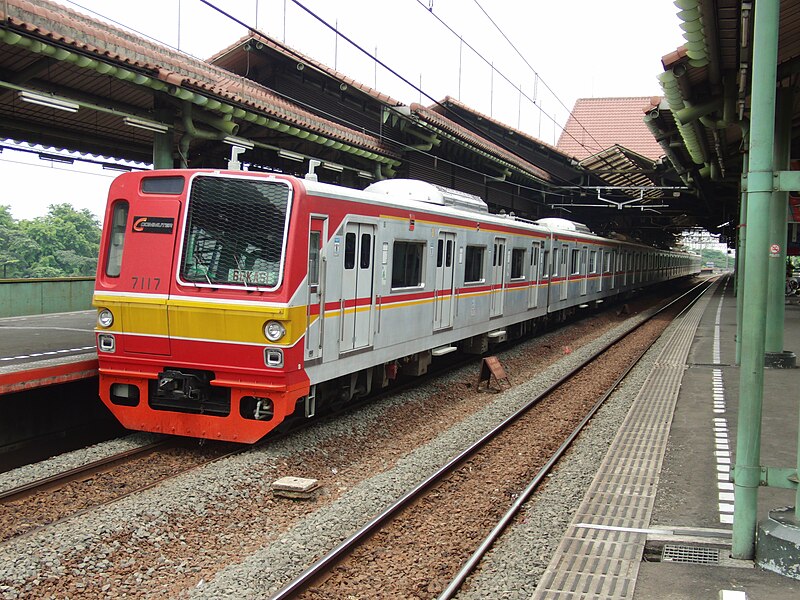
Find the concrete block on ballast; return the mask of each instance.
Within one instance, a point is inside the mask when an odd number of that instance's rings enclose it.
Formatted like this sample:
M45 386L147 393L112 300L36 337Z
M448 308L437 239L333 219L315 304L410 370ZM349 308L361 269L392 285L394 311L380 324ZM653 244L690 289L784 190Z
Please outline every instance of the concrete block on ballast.
M278 496L296 499L306 499L313 498L319 488L319 483L317 479L306 478L291 476L285 476L275 481L270 485L274 496Z

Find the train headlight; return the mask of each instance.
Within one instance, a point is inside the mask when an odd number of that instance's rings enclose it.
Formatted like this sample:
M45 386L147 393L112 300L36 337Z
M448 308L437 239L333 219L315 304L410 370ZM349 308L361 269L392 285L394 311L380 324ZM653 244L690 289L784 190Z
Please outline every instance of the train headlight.
M111 311L107 309L101 309L98 314L97 321L100 326L106 328L110 327L113 323L114 319L113 315Z
M280 322L276 321L268 321L264 326L264 333L267 339L272 342L276 342L282 338L286 333L286 329Z

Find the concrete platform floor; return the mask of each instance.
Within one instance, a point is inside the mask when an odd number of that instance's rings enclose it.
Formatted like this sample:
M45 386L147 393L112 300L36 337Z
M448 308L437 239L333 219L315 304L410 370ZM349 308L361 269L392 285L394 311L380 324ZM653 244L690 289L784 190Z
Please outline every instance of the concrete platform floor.
M720 564L686 564L658 561L659 550L665 542L652 535L647 545L655 559L641 563L634 593L634 599L700 599L745 598L729 592L744 592L749 600L797 600L800 596L800 582L759 568L750 561L734 561L729 558L733 508L733 490L726 477L735 453L740 370L735 365L736 303L730 278L718 286L702 317L692 344L676 406L660 477L651 524L652 529L683 527L699 531L685 542L673 539L668 544L691 548L719 548ZM800 369L783 370L766 369L762 433L761 465L791 467L796 464L798 413L800 409ZM787 298L785 321L785 349L800 355L800 302ZM759 520L766 518L769 510L794 504L794 491L761 487L759 491ZM698 559L691 551L689 561Z

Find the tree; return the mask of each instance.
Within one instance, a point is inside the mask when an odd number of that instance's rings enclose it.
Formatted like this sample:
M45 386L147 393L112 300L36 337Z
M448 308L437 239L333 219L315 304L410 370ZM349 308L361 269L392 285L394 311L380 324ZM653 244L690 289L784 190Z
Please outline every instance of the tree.
M0 269L0 275L4 278L11 278L24 277L28 262L38 251L37 245L23 233L19 225L12 216L8 206L0 205Z
M706 248L700 249L701 259L703 263L713 262L717 268L724 268L727 266L731 266L734 264L733 257L727 257L725 252L716 249Z
M76 210L69 204L50 205L47 215L30 220L14 221L7 206L0 206L0 266L4 266L7 277L42 277L93 276L96 266L101 232L99 222L88 209Z

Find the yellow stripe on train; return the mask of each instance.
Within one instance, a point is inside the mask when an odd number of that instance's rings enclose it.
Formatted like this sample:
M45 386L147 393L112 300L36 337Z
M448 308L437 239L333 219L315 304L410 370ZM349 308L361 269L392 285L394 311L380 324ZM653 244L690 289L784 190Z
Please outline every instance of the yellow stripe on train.
M106 331L144 335L167 336L186 339L209 339L237 343L267 344L263 329L265 322L272 320L279 320L286 329L286 334L277 345L293 345L305 332L308 319L306 305L291 307L268 307L235 305L210 302L182 301L178 299L165 299L155 302L140 298L122 299L115 296L95 295L93 302L95 306L108 308L115 316L114 324Z

